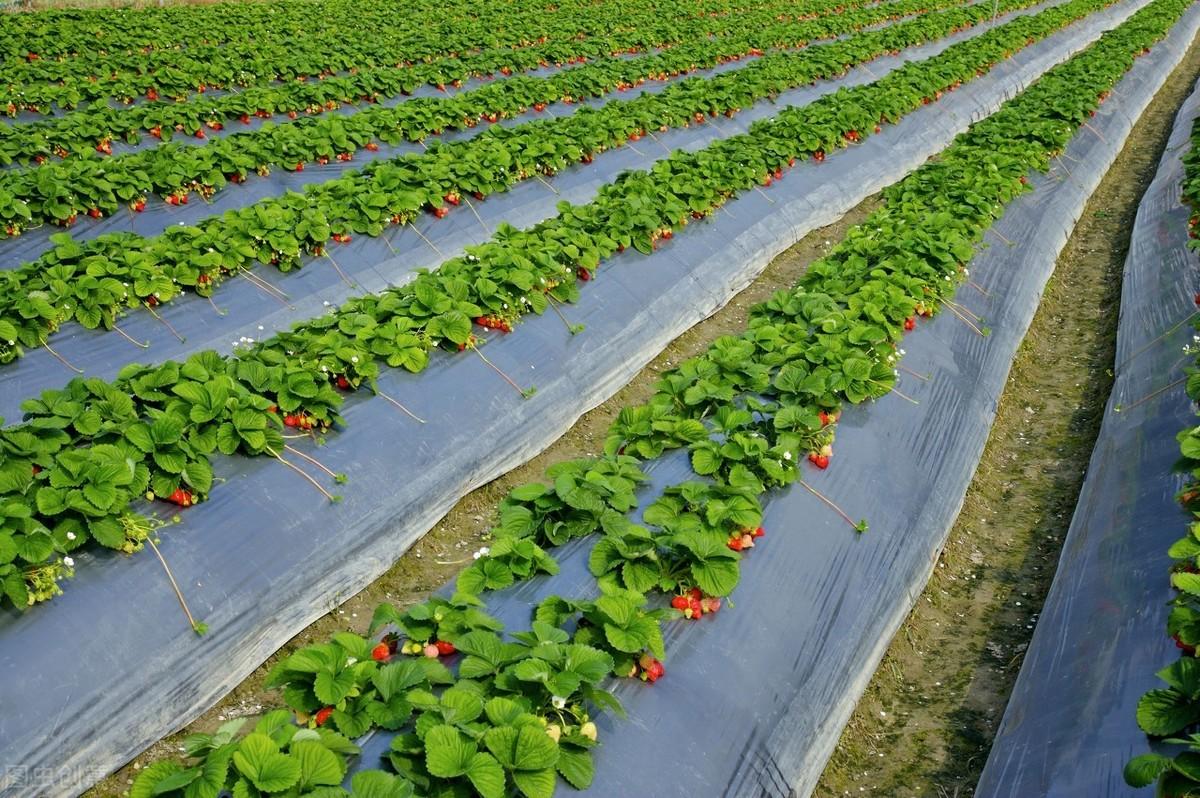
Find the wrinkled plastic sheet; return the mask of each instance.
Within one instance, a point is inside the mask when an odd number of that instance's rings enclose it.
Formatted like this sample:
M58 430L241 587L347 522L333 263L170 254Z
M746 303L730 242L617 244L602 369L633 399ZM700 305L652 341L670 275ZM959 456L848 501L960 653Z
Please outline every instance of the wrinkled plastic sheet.
M1200 264L1186 248L1189 211L1181 201L1182 157L1189 149L1192 122L1200 113L1200 92L1193 94L1181 108L1157 174L1139 206L1124 271L1117 343L1115 384L1050 591L976 792L987 798L1038 796L1102 798L1151 794L1125 785L1121 772L1128 759L1149 751L1149 742L1134 721L1137 701L1146 690L1162 686L1154 674L1179 654L1164 632L1170 598L1168 546L1186 532L1187 518L1173 498L1184 478L1171 470L1179 456L1175 434L1196 421L1182 384L1139 404L1134 404L1178 378L1189 359L1180 349L1192 341L1190 323L1157 340L1195 311L1193 295Z
M144 212L136 213L126 209L98 221L82 215L70 231L75 240L86 241L111 232L131 232L150 237L178 224L195 225L210 217L292 191L301 192L307 186L327 182L376 161L425 152L425 145L416 141L393 145L378 141L378 149L373 152L360 148L351 162L332 161L325 165L306 163L303 172L293 172L276 166L265 179L251 170L244 184L228 184L207 203L194 194L186 206L172 206L156 195L148 195ZM669 86L690 77L705 78L740 69L758 59L751 57L659 81L651 81L622 92L615 92L569 104L553 103L540 113L532 110L500 121L495 126L513 127L540 119L569 116L581 106L599 108L616 99L625 101L642 95L660 93ZM0 269L13 269L52 248L50 237L64 230L52 225L42 225L4 243L0 250ZM958 41L986 32L990 25L980 25L975 28L931 43L932 49L912 48L897 58L881 59L882 71L871 70L878 76L909 60L927 57ZM411 95L392 97L378 105L394 107L415 98L446 98L515 76L490 79L470 78L460 90L448 86L445 93L425 84L414 89ZM177 133L172 142L193 147L240 131L255 131L267 121L252 116L250 126L230 123L220 132L210 131L202 141ZM428 137L430 141L456 142L474 138L492 126L482 121L473 128L459 129ZM114 144L114 153L129 152L161 146L159 142L146 134L138 145ZM548 66L520 74L530 77L546 77L579 67ZM1054 1L999 17L1000 23L1067 1ZM330 113L347 116L371 109L370 105L345 105ZM606 182L628 166L617 165L614 171L599 165L593 171ZM846 84L842 81L823 81L814 98ZM782 103L793 104L812 100L791 100L787 92L781 96ZM867 28L882 29L896 23L888 21ZM810 46L820 48L832 40L820 40ZM988 2L992 0L969 0L964 6ZM278 115L269 121L279 124L287 119ZM641 56L621 54L622 60L632 60ZM912 21L918 15L908 15L898 22ZM647 154L658 158L662 151Z
M1085 129L1066 148L1070 174L1060 164L1047 176L1033 177L1035 191L1014 201L971 263L972 276L991 297L964 291L957 299L986 318L992 333L983 339L951 314L943 314L906 339L907 366L934 379L901 385L921 403L915 407L892 394L867 407L849 407L840 420L833 468L803 476L855 517L866 515L872 528L860 538L801 486L770 494L765 506L766 537L742 563L743 582L731 597L733 608L703 622L669 624L667 678L652 687L623 681L616 687L631 719L601 718L595 794L674 796L790 796L810 794L851 712L887 646L928 580L982 452L1009 369L1061 252L1088 198L1120 150L1136 119L1184 54L1200 26L1200 7L1193 7L1169 38L1132 69L1091 123L1103 140ZM1040 733L1049 713L1074 734L1085 704L1114 685L1114 673L1089 671L1097 647L1107 647L1109 628L1095 628L1098 618L1125 619L1112 608L1111 589L1100 590L1108 604L1081 608L1091 644L1075 648L1063 624L1051 625L1053 654L1074 653L1078 666L1028 699L1027 748L1041 752L1053 740ZM1173 236L1175 272L1158 268L1162 228L1153 228L1139 239L1145 278L1152 280L1150 302L1136 302L1136 335L1126 337L1121 350L1127 355L1190 312L1194 262L1182 249L1185 236ZM529 623L529 608L549 594L592 595L596 586L586 567L592 541L576 541L558 551L561 574L520 585L490 600L488 609L518 629ZM1092 739L1062 751L1034 773L1116 774L1139 736L1126 730L1119 762L1112 769L1098 763ZM653 462L643 507L667 486L693 477L684 452ZM981 796L1110 795L1093 778L1072 791L1047 793L1041 782L1000 780L1007 789L976 793ZM1163 594L1145 603L1160 656ZM1149 361L1141 385L1119 396L1126 402L1156 385L1149 377L1170 363ZM390 736L379 735L365 746L363 766L375 766ZM1176 396L1177 411L1165 428L1167 440L1188 420L1187 401ZM1172 487L1155 484L1151 491L1171 507ZM1123 649L1106 660L1116 669L1130 662ZM1128 692L1126 722L1144 684ZM1129 495L1122 485L1108 485L1111 497ZM1164 346L1166 360L1176 359L1177 345ZM1172 220L1186 231L1186 212ZM1072 687L1075 681L1091 685L1091 692ZM1154 568L1162 568L1163 540ZM1178 173L1170 189L1177 197Z
M196 615L212 628L201 641L191 634L156 558L101 552L83 554L63 596L22 616L10 611L0 619L0 772L4 795L36 792L27 779L41 767L46 792L75 791L192 718L229 690L299 630L382 573L464 494L533 456L621 386L670 341L724 304L782 250L943 149L958 132L1146 3L1132 0L1097 14L1024 51L992 72L819 166L805 161L765 192L750 192L648 257L628 251L605 266L568 314L588 330L572 338L553 314L529 320L514 336L495 338L484 348L491 360L538 393L524 402L476 357L437 355L422 375L386 371L380 386L428 421L419 426L386 403L351 396L344 411L349 423L318 452L327 465L350 475L342 504L331 506L293 473L266 459L218 459L215 470L224 483L164 536L160 546ZM806 791L891 632L904 610L918 592L982 445L1009 358L1025 326L1001 317L990 340L972 338L941 318L913 341L913 366L943 375L917 391L921 406L902 405L893 397L845 414L836 469L816 478L819 487L876 527L863 539L797 494L773 502L767 516L775 549L752 559L735 609L708 625L673 625L671 678L644 695L623 685L635 721L607 739L597 789L607 794L645 794L640 788L609 790L670 760L679 770L657 795ZM550 589L541 581L524 587L496 609L512 624L526 625L531 593ZM1027 317L1039 291L1012 268L994 275L997 302L1023 285ZM569 551L557 592L585 586L578 547ZM756 641L755 657L733 657L748 634ZM1023 224L1057 218L1050 208L1038 207ZM897 467L879 468L898 450L913 454ZM766 662L788 662L787 671L763 673ZM294 277L299 282L323 273L310 267ZM735 691L716 690L727 678L743 686ZM698 130L711 138L723 127L706 125Z
M527 180L472 206L480 217L464 204L439 221L428 214L401 228L389 228L379 237L355 236L351 244L330 246L329 254L356 285L346 285L328 259L307 257L304 268L286 274L263 267L256 274L291 297L287 305L242 278L235 278L215 293L214 300L222 315L204 299L189 293L158 308L158 313L187 340L180 342L164 324L145 311L134 311L118 324L131 337L151 345L143 351L118 334L67 324L49 340L57 353L89 375L112 379L127 362L155 362L182 358L206 348L228 353L241 338L260 339L324 312L353 296L409 281L420 268L433 268L468 245L486 241L502 220L522 229L555 215L558 201L580 204L590 202L600 188L628 169L646 169L676 148L699 149L715 140L744 132L754 121L771 116L783 105L802 106L841 88L871 82L906 62L928 58L991 27L983 25L854 69L841 80L820 82L782 94L777 104L760 103L729 119L720 116L703 125L674 130L596 155L592 164L565 169L549 181ZM268 178L230 187L216 195L212 207L196 201L180 208L156 201L135 222L149 224L148 234L176 223L194 223L207 214L246 204L299 186L302 181L318 182L336 175L334 163L295 174L276 169ZM0 370L0 417L12 422L20 418L20 402L45 390L59 388L74 374L42 347ZM960 103L939 102L937 107L963 116ZM999 64L992 73L1000 80L1015 66ZM569 113L574 106L549 106L546 112ZM109 218L98 224L126 225L118 218ZM1053 52L1053 48L1034 46L1034 52ZM27 246L24 236L10 245ZM823 174L836 179L836 169Z

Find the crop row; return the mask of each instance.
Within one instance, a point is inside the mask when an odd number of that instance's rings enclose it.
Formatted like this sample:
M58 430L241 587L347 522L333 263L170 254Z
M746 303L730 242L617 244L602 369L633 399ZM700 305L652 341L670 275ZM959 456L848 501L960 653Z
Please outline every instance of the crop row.
M720 113L732 115L743 107L815 80L843 74L850 65L957 31L991 15L991 9L979 5L938 13L791 55L767 56L735 71L704 79L690 79L629 101L612 101L600 109L582 109L569 116L490 130L468 141L432 145L427 152L376 162L359 172L222 215L194 227L177 227L149 240L129 233L105 234L81 246L64 235L51 237L55 247L34 262L0 273L0 364L14 361L25 349L44 345L49 334L73 318L89 328L111 328L124 308L163 304L187 289L208 297L221 281L262 261L286 270L298 267L306 253L323 254L330 241L345 241L353 234L380 235L387 226L407 224L424 209L441 216L464 198L482 198L535 175L550 174L653 131L699 123ZM957 64L981 42L1004 42L978 51L988 55L980 71L1036 38L1080 18L1093 4L1071 4L1005 24L1003 36L990 33L950 48L927 64L903 66L887 79L896 96L873 117L850 124L858 111L807 127L808 147L821 155L865 135L881 119L893 119L909 106L914 80L943 64ZM1006 11L1035 4L1036 0L1002 0L998 7ZM488 312L508 316L497 302ZM935 100L935 89L914 98ZM840 106L842 93L827 102ZM649 237L636 243L646 250Z
M719 34L744 24L743 15L698 15L693 4L678 0L653 8L627 0L615 0L601 4L588 4L569 14L546 14L531 3L528 15L512 10L514 18L499 26L493 15L464 10L458 17L446 17L441 9L426 10L414 26L394 30L395 20L407 18L407 11L393 5L391 22L381 22L367 35L349 35L339 30L277 43L260 42L173 51L153 51L108 59L119 62L99 68L82 60L46 61L35 55L23 68L10 67L0 81L0 107L40 109L52 104L69 109L80 102L114 99L128 103L140 96L176 97L209 89L266 85L275 81L327 76L357 68L405 65L438 56L453 56L478 50L481 43L500 40L487 48L494 60L512 49L553 42L568 44L580 38L592 40L592 52L609 52L616 47L643 49ZM765 0L744 16L764 23L788 10L779 0ZM609 30L618 34L610 43Z
M186 761L163 760L144 769L130 796L213 798L222 789L322 796L448 794L452 791L499 798L513 789L527 798L547 798L554 793L558 774L576 788L586 788L595 774L590 755L599 734L590 712L621 709L601 685L607 673L653 683L664 675L661 621L711 615L737 583L749 540L763 544L760 498L769 486L801 481L795 461L806 452L796 430L830 438L840 404L867 399L843 391L863 369L892 375L900 342L917 313L934 312L964 276L974 245L1011 199L1026 190L1024 174L1046 167L1140 53L1162 37L1186 7L1185 0L1157 0L959 138L939 159L887 191L884 207L855 229L794 288L755 308L746 332L717 340L709 352L666 374L657 394L647 405L627 410L609 435L609 449L654 440L657 449L689 445L695 470L713 481L675 485L646 510L644 528L625 519L642 476L633 457L615 454L552 466L547 481L518 487L500 504L495 546L460 578L458 595L449 600L436 598L403 612L384 604L375 613L371 631L396 626L377 643L347 632L295 652L273 669L267 685L282 688L287 709L270 713L249 736L238 737L239 723L188 740ZM531 628L504 641L500 624L482 611L478 591L554 567L539 543L558 543L565 536L600 533L589 562L601 595L593 601L548 597L534 610ZM398 731L386 760L394 773L374 769L353 775L350 793L340 788L355 737L374 727ZM651 591L672 594L671 610L646 609ZM629 421L651 413L664 418L634 436ZM826 366L826 351L841 350L839 369ZM439 658L455 656L457 679Z
M139 143L146 134L169 142L175 133L204 137L206 130L220 129L236 120L247 124L252 117L266 118L278 114L319 115L346 105L368 104L409 93L424 83L444 89L474 74L511 74L554 63L597 62L554 77L559 94L544 94L555 100L566 97L587 97L601 93L601 87L685 71L691 67L690 52L697 60L696 66L712 65L714 54L735 55L776 47L804 46L811 39L830 36L831 25L813 23L816 18L844 14L876 0L813 0L802 7L813 20L764 21L751 16L719 37L707 37L633 60L616 57L605 48L615 45L623 52L630 40L599 42L587 39L440 59L408 66L359 69L352 75L252 89L243 92L184 103L150 103L128 109L94 106L50 120L14 126L0 125L0 162L42 163L52 157L95 158L108 153L113 142ZM468 114L466 110L448 116L448 123L461 124ZM512 80L502 82L493 89L502 93L514 90L501 88ZM834 28L839 33L853 29L847 25ZM897 9L907 9L908 5L895 4Z
M97 218L120 209L122 201L140 209L151 192L179 203L195 190L207 199L231 182L240 183L253 174L266 175L273 169L303 170L305 163L350 160L360 148L378 149L378 142L420 141L446 130L461 130L562 102L600 96L657 78L661 79L740 58L746 51L744 43L725 44L719 41L679 47L661 55L631 61L610 59L543 78L513 78L453 97L410 100L396 107L373 107L348 116L334 115L234 134L202 147L174 143L114 158L76 158L27 170L0 173L0 199L16 216L0 215L4 235L20 233L23 225L50 222L67 226L82 212ZM923 12L930 6L958 6L962 0L899 0L891 5L831 16L786 27L785 37L807 39L835 37L907 12ZM670 92L665 103L682 94L695 94L698 86L711 86L715 97L732 85L760 86L750 91L753 99L764 96L763 87L775 91L797 67L791 53L775 53L744 72ZM879 52L878 42L903 42L912 38L912 30L938 30L949 16L924 24L908 25L900 33L869 36L854 49L858 52ZM990 14L977 5L956 15L962 24L987 18ZM851 49L844 42L838 51Z
M1158 782L1161 796L1186 796L1200 793L1200 738L1187 732L1200 722L1200 661L1195 657L1200 641L1200 426L1190 426L1177 433L1181 459L1173 469L1187 474L1185 485L1176 497L1190 518L1187 534L1172 545L1167 553L1171 560L1170 583L1177 592L1171 603L1166 632L1179 648L1179 658L1156 674L1168 687L1149 690L1139 701L1135 717L1139 726L1147 735L1182 745L1170 755L1153 753L1135 757L1125 766L1125 779L1131 786L1142 787ZM1193 210L1188 222L1189 250L1200 250L1197 232L1200 228L1200 122L1199 118L1193 124L1190 149L1184 156L1183 200ZM1200 402L1200 353L1195 344L1200 338L1196 336L1184 352L1192 356L1191 364L1185 371L1186 393L1195 405ZM1200 320L1192 319L1192 325L1200 335ZM1200 306L1200 292L1195 299Z
M145 494L189 506L211 491L214 453L282 457L284 426L305 430L338 424L343 391L374 389L381 366L423 371L434 348L478 350L472 322L505 331L527 312L543 313L551 303L575 301L580 278L586 280L601 261L630 245L646 253L694 219L703 218L736 194L777 178L798 158L823 159L826 151L866 136L878 125L892 122L981 74L1015 51L1108 4L1107 0L1073 0L1031 16L1014 20L922 62L911 63L870 84L846 90L752 125L747 133L717 141L697 152L675 152L648 172L626 172L586 206L563 206L560 215L523 231L504 226L493 239L397 288L351 300L334 311L227 357L204 351L183 362L126 366L113 382L83 378L22 404L26 422L0 431L0 500L22 513L9 531L22 553L3 577L8 596L18 607L52 596L69 564L59 556L90 541L125 550L138 547L151 526L131 506ZM854 382L834 382L839 391L857 400L873 394L891 378L861 359L847 369ZM829 365L843 366L831 351Z

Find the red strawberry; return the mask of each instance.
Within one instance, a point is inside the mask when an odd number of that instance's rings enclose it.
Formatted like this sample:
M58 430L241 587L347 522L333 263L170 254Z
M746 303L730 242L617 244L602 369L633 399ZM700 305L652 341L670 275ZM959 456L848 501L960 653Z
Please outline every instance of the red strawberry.
M454 191L449 191L444 197L445 201L452 205L457 206L461 203L461 198L458 193Z
M691 598L688 604L688 608L691 618L699 618L703 613L702 601L695 598Z
M205 139L205 134L203 128L197 129L195 133L193 134L196 139Z
M743 545L741 536L732 536L727 542L727 547L732 550L738 552L743 551Z
M381 642L374 647L371 652L372 659L378 662L385 662L390 658L391 652L387 643Z
M103 217L103 213L97 208L92 208L87 211L88 216L94 219L99 219Z
M374 142L368 142L364 147L369 151L374 152L379 150L379 145Z
M456 653L456 647L448 641L438 640L434 644L438 651L440 656L449 656Z
M810 453L808 456L809 461L811 462L819 468L823 470L827 468L829 464L829 458L827 455L816 453Z
M812 155L813 160L819 163L825 159L825 154L823 150L816 150Z
M239 121L244 125L249 125L251 120L250 115L248 114L243 114L239 117Z
M287 113L288 118L294 120L298 117L298 111L292 110Z
M671 604L672 607L678 610L683 611L687 609L689 605L689 601L688 597L681 595L677 595L672 599Z
M295 428L301 425L302 418L301 416L289 414L284 417L284 426Z
M440 219L445 217L449 213L449 209L445 206L440 206L433 209L433 214L435 217Z
M904 325L904 331L910 331L914 330L916 325L915 318L912 316L905 318Z
M592 280L592 274L587 268L583 267L579 267L577 270L577 277L582 281L586 282Z
M192 494L182 488L177 488L166 500L181 507L189 507L193 502Z
M765 530L763 526L758 526L752 533L753 537L758 538L765 536Z
M343 391L348 391L352 390L352 386L345 376L339 375L336 380L336 384L339 389Z
M313 718L315 725L319 727L325 723L334 712L334 708L331 706L326 706L318 711Z
M302 162L298 162L295 167L295 172L300 172L304 171L304 165Z
M145 199L139 199L130 206L133 211L139 213L143 212L145 208L146 203Z
M830 424L833 420L829 413L825 410L821 410L818 415L821 423L821 426L824 427Z

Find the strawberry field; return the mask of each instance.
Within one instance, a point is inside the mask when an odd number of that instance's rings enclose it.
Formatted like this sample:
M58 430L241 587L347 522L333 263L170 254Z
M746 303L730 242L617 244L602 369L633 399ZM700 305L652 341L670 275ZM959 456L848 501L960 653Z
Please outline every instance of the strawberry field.
M123 786L131 796L465 796L809 794L865 684L929 575L987 440L994 404L1067 234L1137 118L1195 38L1200 12L1185 0L697 0L585 2L352 6L339 0L286 0L124 10L70 10L0 15L0 351L0 795L78 794L205 711L257 670L265 698L252 714L206 726L138 767ZM415 588L332 631L293 637L389 572L461 499L537 456L630 382L647 388L615 409L603 433L486 504L484 536L444 557L453 579L417 578ZM690 356L646 376L643 367L762 275L776 255L879 192L869 212L783 288ZM1157 758L1133 774L1147 783L1170 768Z

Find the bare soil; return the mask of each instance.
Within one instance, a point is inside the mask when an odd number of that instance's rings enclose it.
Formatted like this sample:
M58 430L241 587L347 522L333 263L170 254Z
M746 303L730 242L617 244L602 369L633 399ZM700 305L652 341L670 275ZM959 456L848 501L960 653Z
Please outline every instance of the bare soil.
M1111 389L1122 272L1138 203L1153 178L1177 111L1200 74L1200 44L1196 43L1138 121L1124 149L1092 197L1062 254L1011 372L985 452L933 577L892 643L847 726L814 794L819 798L842 796L964 798L973 794L1052 579Z

